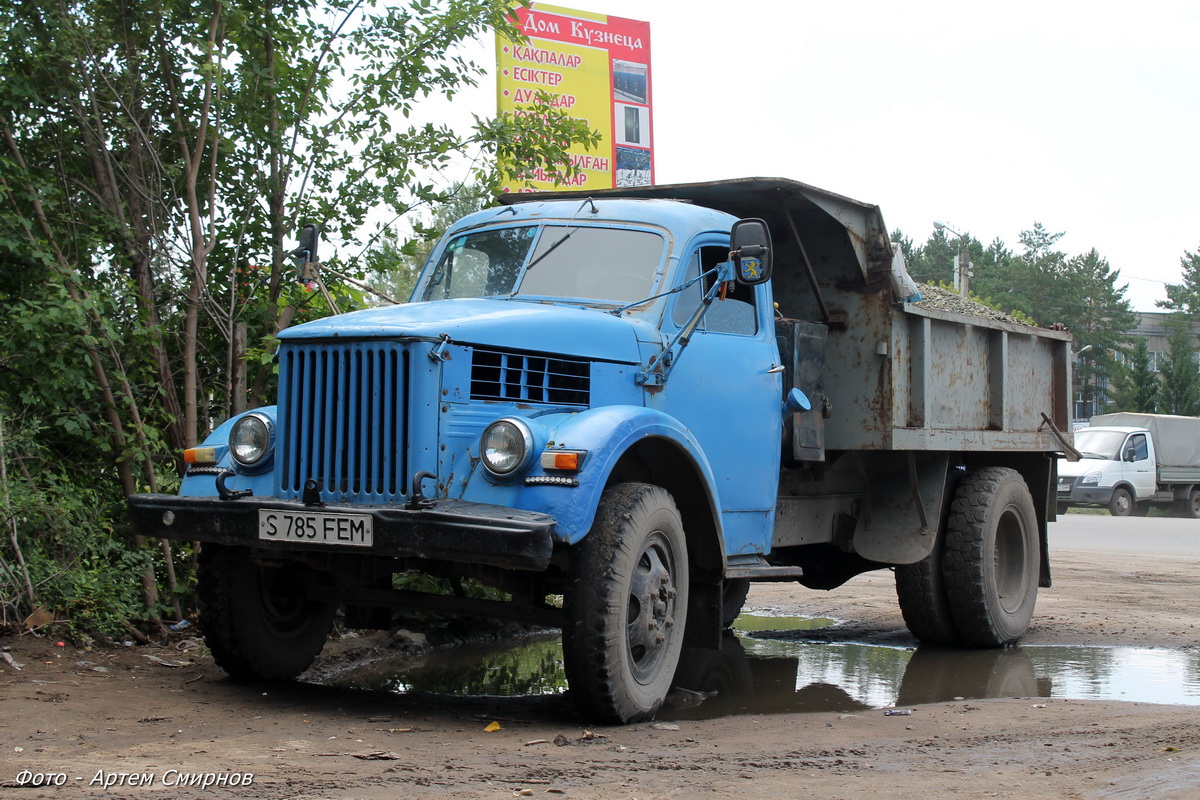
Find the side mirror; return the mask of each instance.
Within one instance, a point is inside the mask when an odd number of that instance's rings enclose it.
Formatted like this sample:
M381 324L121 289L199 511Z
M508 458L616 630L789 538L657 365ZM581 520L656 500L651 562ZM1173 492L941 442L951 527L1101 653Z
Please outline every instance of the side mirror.
M734 264L737 283L745 285L755 285L763 283L770 279L772 270L772 242L767 224L761 219L749 218L736 221L731 230L731 258Z
M1124 451L1123 457L1125 462L1134 462L1136 459L1136 453L1134 448L1130 447Z
M317 224L310 224L304 225L299 234L299 245L290 255L300 264L319 261L317 254L320 228Z

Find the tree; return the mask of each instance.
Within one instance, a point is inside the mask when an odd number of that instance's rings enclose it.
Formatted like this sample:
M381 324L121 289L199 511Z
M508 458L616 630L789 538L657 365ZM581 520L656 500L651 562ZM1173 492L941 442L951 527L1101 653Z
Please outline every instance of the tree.
M0 0L0 297L0 336L10 357L0 364L0 412L27 419L31 429L50 429L62 464L83 484L113 475L120 495L168 486L176 480L179 450L194 443L232 408L233 374L242 360L234 330L244 324L253 343L269 339L283 327L329 310L295 279L290 243L299 225L317 219L347 242L355 240L371 215L385 209L392 219L447 196L434 178L460 155L474 160L473 179L490 186L500 183L500 164L547 163L569 177L568 145L597 139L584 123L549 105L519 118L478 119L469 129L407 122L422 99L435 94L452 97L482 72L461 55L460 44L493 27L520 39L508 18L509 0L412 1L330 0L111 3L104 0L64 0L47 4ZM267 397L274 372L267 362L248 381L257 399ZM344 263L342 273L362 277L363 263ZM147 578L146 605L154 604L152 572ZM333 293L347 297L357 290L339 283ZM174 566L164 549L165 570Z
M1187 315L1181 313L1168 317L1167 324L1170 331L1168 339L1169 350L1160 363L1160 372L1162 376L1162 394L1159 409L1164 413L1192 416L1200 414L1200 371L1198 371L1197 352L1194 342L1194 326Z
M1166 284L1168 300L1156 302L1159 307L1175 312L1185 313L1192 321L1200 321L1200 249L1195 253L1186 251L1180 261L1183 281L1179 284Z
M1110 410L1143 413L1155 413L1159 400L1160 386L1159 377L1152 367L1147 341L1144 337L1138 336L1134 340L1125 363L1119 365L1114 369L1112 379L1109 386Z
M417 278L437 242L452 223L464 216L493 204L493 194L488 188L478 184L461 186L457 192L443 203L434 206L428 222L419 221L414 224L414 237L405 242L395 235L384 235L364 255L369 281L376 290L397 302L405 302L414 287Z
M1112 269L1094 248L1085 254L1070 257L1061 267L1061 276L1056 289L1061 305L1059 320L1069 327L1079 348L1090 347L1089 352L1078 361L1077 377L1083 390L1084 400L1099 410L1105 396L1099 387L1112 373L1117 364L1114 356L1125 347L1129 334L1137 325L1137 316L1124 296L1125 288L1116 286L1120 272Z

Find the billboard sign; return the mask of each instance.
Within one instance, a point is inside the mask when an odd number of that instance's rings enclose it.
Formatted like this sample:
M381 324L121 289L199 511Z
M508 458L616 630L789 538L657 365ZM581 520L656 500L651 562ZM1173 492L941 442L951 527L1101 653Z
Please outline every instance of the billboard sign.
M654 176L649 23L535 3L528 8L516 6L517 27L528 39L524 42L497 39L497 80L499 112L526 113L540 91L553 95L555 105L602 134L599 146L587 151L580 144L571 149L572 161L579 170L569 188L606 188L652 184ZM506 186L504 191L531 191L557 188L540 165L522 165L524 175Z

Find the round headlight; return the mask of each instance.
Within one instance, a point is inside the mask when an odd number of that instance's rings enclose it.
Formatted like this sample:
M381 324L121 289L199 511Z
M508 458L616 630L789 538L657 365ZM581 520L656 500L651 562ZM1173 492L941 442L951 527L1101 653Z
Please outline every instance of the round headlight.
M270 420L260 415L254 414L243 417L236 422L231 432L229 442L230 451L236 461L243 466L250 467L261 463L270 452L272 433Z
M481 438L481 451L484 466L492 473L498 476L508 476L529 463L533 449L533 437L528 427L517 419L501 419L488 426L484 431Z

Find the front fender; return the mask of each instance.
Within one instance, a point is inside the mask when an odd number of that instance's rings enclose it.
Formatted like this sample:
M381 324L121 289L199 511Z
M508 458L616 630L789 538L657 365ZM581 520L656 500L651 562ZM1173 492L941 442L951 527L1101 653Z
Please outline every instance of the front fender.
M232 469L236 473L227 479L226 486L232 490L251 490L257 496L270 496L274 493L276 459L279 454L273 445L270 460L253 470L248 470L238 467L229 452L228 443L230 433L235 423L245 415L253 413L268 418L273 426L276 422L277 406L264 406L234 416L223 423L205 438L202 446L215 448L218 462L206 468L190 468L184 475L178 494L187 497L217 496L217 491L214 472L218 468Z
M555 537L561 541L573 544L583 538L591 527L602 492L621 457L633 446L648 439L664 440L679 449L694 465L703 482L710 508L715 508L712 488L715 483L711 468L698 443L687 428L674 418L662 412L637 406L605 406L575 414L553 414L539 417L531 422L548 432L545 449L585 450L587 454L578 474L543 470L536 460L532 470L510 483L498 482L476 463L470 465L470 475L462 497L466 500L503 504L511 507L550 514L556 520ZM524 478L548 475L568 476L577 479L578 486L546 485L525 485Z

